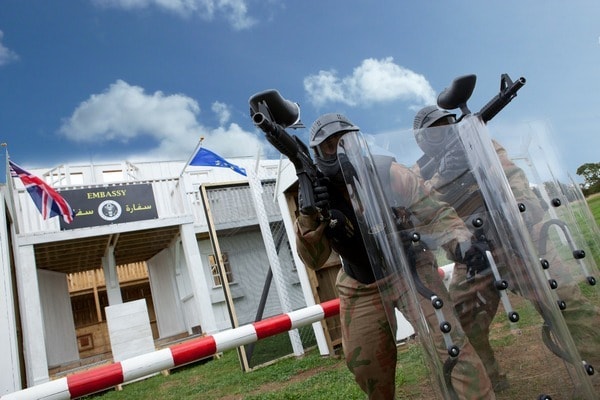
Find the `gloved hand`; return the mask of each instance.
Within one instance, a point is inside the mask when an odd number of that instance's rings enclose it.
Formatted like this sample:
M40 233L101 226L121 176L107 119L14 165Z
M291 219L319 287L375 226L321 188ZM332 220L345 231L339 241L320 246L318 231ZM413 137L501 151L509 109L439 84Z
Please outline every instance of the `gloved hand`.
M486 269L490 266L488 260L486 253L487 251L491 251L488 241L473 241L468 249L462 258L463 262L467 267L467 278L472 278L476 274L481 272Z
M463 149L458 146L453 146L445 152L440 161L440 164L438 170L440 175L445 179L452 179L456 178L468 170L469 166Z
M330 207L329 201L328 184L329 180L326 178L320 178L315 184L313 188L314 198L315 202L315 206L321 210L328 210Z
M339 241L344 241L353 237L355 229L351 221L340 211L336 209L331 209L330 214L331 218L328 227L326 228L325 235L331 239Z
M321 178L312 183L312 186L312 198L303 198L304 194L311 192L311 191L306 191L302 186L302 181L300 181L300 185L298 193L298 200L301 213L305 215L316 215L317 210L327 210L329 207L328 178Z

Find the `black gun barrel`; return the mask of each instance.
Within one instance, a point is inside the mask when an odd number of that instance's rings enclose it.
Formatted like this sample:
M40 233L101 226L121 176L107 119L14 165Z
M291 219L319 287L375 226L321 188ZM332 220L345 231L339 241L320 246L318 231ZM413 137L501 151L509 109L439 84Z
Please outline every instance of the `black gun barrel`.
M308 215L312 215L320 211L322 220L330 220L329 210L323 208L319 209L315 203L315 198L313 187L317 182L318 178L318 171L311 158L310 153L308 148L297 136L288 134L285 130L279 123L272 120L272 111L269 106L269 101L275 101L279 106L282 98L278 93L272 94L276 91L269 91L251 97L251 115L253 123L264 132L267 140L282 154L288 157L295 169L299 184L298 202L301 212ZM297 121L298 114L288 113L289 121ZM291 107L285 107L286 111L295 110ZM286 100L285 105L295 104Z
M523 77L521 77L504 89L484 106L477 114L480 116L484 123L486 123L493 118L517 95L517 91L526 84L526 79Z
M261 112L256 112L252 117L253 123L264 132L268 134L267 137L268 141L281 153L287 156L296 165L294 154L298 151L294 151L297 149L298 145L290 135L278 125L273 123Z

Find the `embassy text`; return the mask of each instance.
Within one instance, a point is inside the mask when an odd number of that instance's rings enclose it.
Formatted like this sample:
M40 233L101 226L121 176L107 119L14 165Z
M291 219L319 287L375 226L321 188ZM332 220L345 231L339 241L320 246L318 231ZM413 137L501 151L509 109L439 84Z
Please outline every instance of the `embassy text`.
M123 189L121 190L103 191L93 192L89 192L86 194L88 200L95 199L99 199L117 197L121 197L126 196L126 191L127 190Z

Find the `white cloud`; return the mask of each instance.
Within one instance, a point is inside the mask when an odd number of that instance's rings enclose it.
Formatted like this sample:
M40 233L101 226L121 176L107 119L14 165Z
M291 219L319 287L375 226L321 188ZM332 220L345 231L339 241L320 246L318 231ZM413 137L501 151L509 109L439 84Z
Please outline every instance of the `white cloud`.
M431 104L436 102L435 92L425 77L394 63L392 56L381 60L367 58L353 71L352 75L340 78L335 70L321 71L317 74L309 76L304 79L304 88L308 93L311 103L318 107L335 102L344 103L351 106L361 106L379 102L388 102L398 100L412 101L421 104Z
M189 17L196 14L209 21L214 19L217 15L227 19L233 28L237 30L247 29L255 24L256 20L248 15L248 11L247 0L91 0L98 6L117 8L128 10L142 9L155 6L155 7L169 11L184 17Z
M202 143L205 147L217 152L224 156L234 157L239 156L241 157L246 156L256 157L258 153L265 154L265 150L270 150L265 148L264 143L259 140L258 136L249 133L243 130L240 126L235 123L231 123L228 127L220 127L212 130L208 136Z
M148 8L154 5L165 10L182 15L189 15L196 11L197 11L197 5L198 1L192 0L92 0L96 5L105 7L118 8L129 10ZM211 3L209 1L204 3Z
M214 102L211 107L211 109L217 116L218 117L220 126L226 124L229 120L231 116L231 113L228 106L225 104L221 102Z
M248 8L245 0L218 0L217 5L218 9L224 13L226 17L230 22L234 29L239 30L247 29L254 25L257 21L253 18L247 15Z
M10 63L10 62L15 61L19 59L18 55L14 52L7 48L2 44L2 40L4 35L2 31L0 31L0 66Z
M236 124L224 125L229 119L227 106L216 102L212 109L219 114L221 125L216 128L203 126L197 119L201 109L195 100L182 94L166 95L159 91L152 94L146 94L143 88L131 85L119 79L102 93L93 95L78 106L70 117L64 121L59 131L72 141L90 143L114 143L125 144L138 137L150 137L157 145L152 149L141 153L134 150L129 159L143 160L152 159L187 159L201 137L205 138L204 143L207 147L225 157L254 156L258 147L262 148L262 144L255 134L244 131Z

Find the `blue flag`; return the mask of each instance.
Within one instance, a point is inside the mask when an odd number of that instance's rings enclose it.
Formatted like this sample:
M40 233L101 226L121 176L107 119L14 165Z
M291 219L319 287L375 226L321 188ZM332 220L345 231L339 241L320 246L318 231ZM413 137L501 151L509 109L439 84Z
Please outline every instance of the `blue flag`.
M198 166L214 166L218 167L229 168L238 173L244 176L247 176L245 169L230 163L220 156L216 154L211 151L204 148L200 148L194 156L189 163L189 165Z

